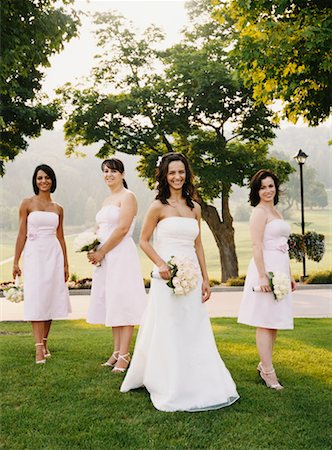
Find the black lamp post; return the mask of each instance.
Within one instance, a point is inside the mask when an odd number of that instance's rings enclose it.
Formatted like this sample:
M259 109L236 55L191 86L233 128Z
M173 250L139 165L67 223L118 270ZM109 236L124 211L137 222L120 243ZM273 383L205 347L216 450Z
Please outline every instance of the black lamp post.
M303 166L305 163L308 156L300 149L297 154L293 157L299 165L300 169L300 179L301 201L301 218L302 236L304 237L305 230L304 213L304 205L303 184ZM303 262L303 276L302 278L303 282L306 277L306 267L305 255L304 254L302 262Z

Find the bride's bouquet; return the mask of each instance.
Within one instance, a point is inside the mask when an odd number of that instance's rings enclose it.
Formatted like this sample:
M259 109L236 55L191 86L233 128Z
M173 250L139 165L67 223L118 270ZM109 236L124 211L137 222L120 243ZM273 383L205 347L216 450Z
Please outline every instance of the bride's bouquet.
M278 272L268 272L269 280L269 285L276 301L282 300L289 292L290 283L290 279L289 278L286 274ZM253 287L253 291L258 292L262 291L261 290L260 286L256 286L258 287Z
M98 237L95 232L90 230L87 230L77 235L75 239L73 244L75 253L76 252L88 252L95 251L100 243ZM94 265L98 266L97 267L101 266L101 263L98 263Z
M18 303L24 300L23 294L23 290L19 283L19 278L20 277L16 276L14 286L13 286L9 288L3 289L4 295L5 298L9 301L13 303Z
M173 291L174 295L184 295L186 294L196 287L198 280L198 275L197 268L191 259L187 257L182 259L172 256L170 260L167 263L170 269L171 273L171 277L167 284Z

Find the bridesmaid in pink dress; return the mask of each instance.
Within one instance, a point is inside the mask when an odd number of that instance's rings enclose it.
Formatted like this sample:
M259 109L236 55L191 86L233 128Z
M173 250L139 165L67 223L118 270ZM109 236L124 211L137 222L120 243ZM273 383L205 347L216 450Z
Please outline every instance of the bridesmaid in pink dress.
M32 180L35 196L23 200L19 212L19 229L16 243L13 270L13 278L21 275L19 261L24 248L24 319L32 322L33 332L36 344L36 364L42 364L46 362L46 358L51 356L47 344L48 337L53 319L66 317L71 310L68 290L66 284L68 277L68 266L65 241L63 231L63 208L58 204L52 201L51 194L56 190L56 178L53 169L45 164L41 164L35 169Z
M113 352L109 359L102 365L112 367L112 372L122 373L126 371L130 360L129 348L133 332L134 325L139 324L146 304L146 296L137 249L132 237L137 211L137 203L135 195L127 189L127 185L124 179L124 167L122 162L115 158L103 161L102 166L105 181L112 193L105 200L101 209L96 216L96 220L98 228L97 233L101 244L97 251L88 253L88 259L93 264L101 263L95 269L93 276L90 305L87 319L88 323L101 324L112 327L114 346Z
M254 207L250 220L250 229L253 251L253 257L248 268L244 290L238 318L238 322L247 325L256 327L256 345L261 360L256 368L267 387L280 391L283 387L278 380L273 366L272 355L278 329L293 329L292 297L291 293L295 288L295 283L290 270L287 241L290 233L290 226L285 222L275 206L278 202L279 192L279 181L276 175L269 170L262 169L255 174L251 180L249 200ZM275 301L269 285L268 272L279 272L285 274L289 279L289 293L279 301ZM261 291L253 292L254 287Z

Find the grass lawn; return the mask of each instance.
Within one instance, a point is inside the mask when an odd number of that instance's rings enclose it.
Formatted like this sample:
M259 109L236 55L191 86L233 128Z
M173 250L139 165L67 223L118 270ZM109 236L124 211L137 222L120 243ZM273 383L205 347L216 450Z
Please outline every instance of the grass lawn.
M50 340L51 360L44 366L34 365L34 350L30 324L21 322L15 323L4 322L0 324L1 344L1 396L2 448L10 450L23 449L37 450L42 449L142 449L200 449L241 449L245 450L272 449L292 450L299 449L331 449L328 407L331 403L331 380L328 366L330 343L331 319L296 319L294 331L281 331L276 346L275 363L279 376L285 387L280 393L265 388L260 382L255 369L257 362L253 329L236 324L235 319L213 319L212 323L219 350L237 385L241 400L231 407L221 410L197 413L163 413L154 409L144 388L124 395L119 392L122 375L115 375L99 365L109 356L110 348L111 330L105 327L88 325L83 321L59 321L54 324Z

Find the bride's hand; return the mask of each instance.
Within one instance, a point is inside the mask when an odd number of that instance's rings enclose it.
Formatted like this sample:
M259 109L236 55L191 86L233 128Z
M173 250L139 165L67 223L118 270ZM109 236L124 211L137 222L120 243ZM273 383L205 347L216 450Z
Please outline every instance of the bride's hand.
M208 280L203 280L202 285L202 301L203 303L210 299L211 293L211 289Z
M171 274L169 266L165 263L160 266L158 266L158 270L161 278L165 280L169 280L171 276Z

